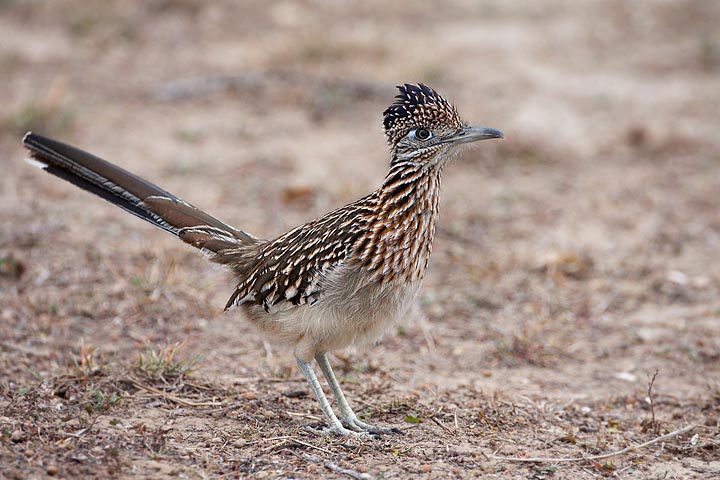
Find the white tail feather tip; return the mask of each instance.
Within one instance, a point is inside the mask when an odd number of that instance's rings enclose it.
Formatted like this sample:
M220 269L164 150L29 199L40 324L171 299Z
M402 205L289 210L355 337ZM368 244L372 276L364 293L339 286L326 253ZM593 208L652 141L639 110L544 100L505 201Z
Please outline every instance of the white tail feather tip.
M41 169L47 169L49 165L34 158L30 157L26 157L25 160L28 164L32 165Z

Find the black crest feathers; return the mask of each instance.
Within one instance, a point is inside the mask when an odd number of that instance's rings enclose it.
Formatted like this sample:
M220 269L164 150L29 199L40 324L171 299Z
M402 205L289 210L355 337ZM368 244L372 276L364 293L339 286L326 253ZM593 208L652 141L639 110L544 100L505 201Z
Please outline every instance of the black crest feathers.
M384 111L384 125L386 130L391 128L397 120L411 116L415 112L419 105L423 105L441 102L447 104L447 101L443 97L430 87L421 83L417 85L407 84L397 87L400 92L395 98L395 102Z
M421 83L417 84L406 84L397 87L400 93L395 98L395 102L385 110L383 123L386 133L391 141L410 129L417 126L432 126L441 122L452 126L461 124L455 107L451 104L436 91L427 85Z

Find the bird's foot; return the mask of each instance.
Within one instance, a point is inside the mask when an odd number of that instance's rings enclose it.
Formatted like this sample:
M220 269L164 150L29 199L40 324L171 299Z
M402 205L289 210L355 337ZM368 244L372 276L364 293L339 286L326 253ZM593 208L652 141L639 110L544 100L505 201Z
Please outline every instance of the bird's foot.
M372 425L361 421L356 417L348 417L341 420L344 426L356 432L365 432L376 435L395 433L403 433L399 429L391 427L384 427Z
M329 426L321 428L315 428L308 426L305 427L306 430L316 435L329 436L339 436L358 439L371 439L376 440L380 438L380 437L377 433L366 430L357 431L346 428L339 424L337 425Z

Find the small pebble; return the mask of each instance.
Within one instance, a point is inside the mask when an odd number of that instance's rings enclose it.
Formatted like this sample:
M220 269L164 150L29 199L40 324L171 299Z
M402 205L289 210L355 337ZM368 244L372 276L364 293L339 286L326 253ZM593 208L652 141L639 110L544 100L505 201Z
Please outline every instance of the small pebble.
M68 428L75 427L79 427L81 424L80 419L78 418L72 418L65 422L65 427Z
M14 442L20 442L24 439L24 435L22 431L18 429L19 430L14 430L11 435L11 440Z
M46 473L49 475L56 475L58 472L58 468L54 465L49 465L46 469Z
M429 464L422 464L420 468L423 473L430 473L432 470L432 466Z
M356 470L361 473L366 473L368 472L368 468L365 465L361 465L357 467Z

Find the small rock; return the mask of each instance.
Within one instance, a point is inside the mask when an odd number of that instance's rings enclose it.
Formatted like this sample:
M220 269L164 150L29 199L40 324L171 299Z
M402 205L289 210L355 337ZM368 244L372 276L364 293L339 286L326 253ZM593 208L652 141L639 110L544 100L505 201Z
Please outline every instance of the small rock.
M11 440L14 442L20 442L24 440L24 434L21 430L17 429L12 432L11 436Z
M282 395L288 398L303 398L307 397L307 391L305 390L288 390L290 391L286 391L282 392Z
M671 282L681 285L687 285L689 281L688 277L685 273L678 271L669 271L666 276L666 279Z
M88 460L88 456L80 452L79 453L73 454L70 455L70 459L79 463L82 463Z
M614 378L628 382L633 383L637 381L637 376L631 373L627 372L618 372L614 374L613 375Z
M58 468L54 465L49 465L48 467L47 465L46 472L47 474L53 476L57 474L58 472Z
M432 466L429 464L422 464L420 468L423 473L430 473L432 470Z
M357 467L356 470L361 473L367 473L369 470L365 465L361 465Z

